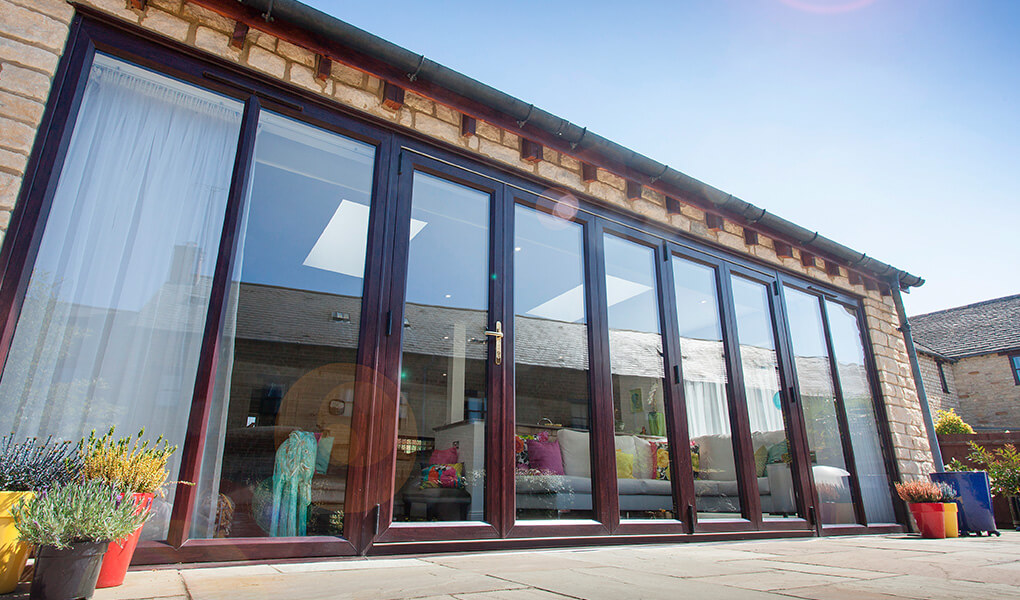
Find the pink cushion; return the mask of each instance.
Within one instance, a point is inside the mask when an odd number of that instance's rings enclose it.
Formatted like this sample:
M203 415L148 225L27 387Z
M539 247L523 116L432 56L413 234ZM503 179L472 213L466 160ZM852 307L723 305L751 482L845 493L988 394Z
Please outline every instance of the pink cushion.
M564 470L559 442L555 441L550 442L534 439L527 441L527 445L530 468L550 474L557 475L564 475Z
M437 465L444 465L455 464L459 462L458 457L458 449L455 447L451 447L446 449L437 449L432 452L430 460L430 463Z

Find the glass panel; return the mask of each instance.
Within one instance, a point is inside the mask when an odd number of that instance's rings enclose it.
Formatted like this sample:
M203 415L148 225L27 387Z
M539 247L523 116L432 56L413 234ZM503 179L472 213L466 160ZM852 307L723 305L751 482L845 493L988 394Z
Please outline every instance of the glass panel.
M195 538L222 537L340 535L345 497L354 385L375 151L374 147L264 111L260 116L250 194L231 285L205 453L192 532Z
M184 445L212 279L240 126L241 104L99 54L91 70L0 385L0 432L13 432L18 438L51 436L76 441L95 429L102 433L114 424L119 435L133 435L144 427L147 439L163 435L171 444ZM169 485L167 497L156 497L153 515L143 530L143 539L165 539L175 487ZM170 462L170 479L177 479L180 451Z
M728 377L723 339L715 268L673 256L672 260L680 340L684 390L695 482L696 506L700 519L741 517L741 503L738 488L728 397Z
M489 272L489 211L490 195L416 171L413 178L410 242L403 340L394 513L394 521L448 521L483 520L484 514L487 344Z
M582 226L518 204L515 210L514 296L515 316L516 511L518 519L568 518L592 518L588 368L588 336L586 316Z
M623 518L674 518L674 510L664 408L663 343L659 325L657 285L654 249L607 234L604 239L610 355L614 404L616 460L620 510Z
M857 474L865 509L865 515L870 523L894 523L896 519L892 503L892 490L883 458L874 403L865 365L865 355L855 310L836 302L826 300L826 305L840 385L847 417L849 433L852 445Z
M796 508L792 470L792 456L787 435L787 425L783 409L778 359L774 345L775 333L771 317L768 286L733 274L731 279L745 393L747 404L762 511L765 517L796 515Z
M852 523L856 520L852 502L850 473L846 469L827 349L818 298L788 287L784 289L802 408L805 420L809 448L811 455L813 477L820 501L819 518L823 523Z

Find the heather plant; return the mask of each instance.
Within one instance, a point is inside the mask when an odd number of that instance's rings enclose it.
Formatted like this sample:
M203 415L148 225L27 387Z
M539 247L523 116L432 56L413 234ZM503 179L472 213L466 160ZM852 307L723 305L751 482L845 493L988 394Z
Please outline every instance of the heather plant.
M13 432L0 440L0 491L36 491L45 489L53 485L68 483L77 477L81 469L81 455L69 441L55 442L51 436L41 443L37 438L29 438L24 441L16 441Z
M916 480L903 483L896 483L895 487L898 494L901 499L909 503L935 503L950 502L954 500L956 495L951 486L943 483L938 483L922 480Z
M937 434L974 434L975 432L972 427L963 420L960 416L955 413L955 409L951 408L948 411L944 410L936 410L935 430Z
M124 487L131 492L140 493L155 493L165 482L168 476L166 465L178 446L172 446L160 436L151 446L148 440L143 440L144 429L134 437L114 438L114 427L107 434L98 438L93 431L82 446L83 464L82 473L84 478L101 480L113 485Z
M143 524L150 513L137 511L134 502L124 500L125 490L103 481L86 480L56 486L16 505L13 510L16 525L23 541L31 544L66 548L74 543L111 541L123 539Z
M973 442L970 442L971 451L967 459L986 468L991 482L991 488L994 493L1003 498L1020 495L1020 453L1014 445L1007 444L993 452Z

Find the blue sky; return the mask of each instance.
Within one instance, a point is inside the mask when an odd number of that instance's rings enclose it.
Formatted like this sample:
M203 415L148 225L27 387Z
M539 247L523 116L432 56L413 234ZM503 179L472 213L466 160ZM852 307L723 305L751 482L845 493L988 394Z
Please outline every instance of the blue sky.
M1020 2L1009 0L710 0L671 2L518 2L305 0L308 4L577 123L706 182L847 245L926 278L926 284L905 297L908 312L916 314L1020 292L1020 87Z

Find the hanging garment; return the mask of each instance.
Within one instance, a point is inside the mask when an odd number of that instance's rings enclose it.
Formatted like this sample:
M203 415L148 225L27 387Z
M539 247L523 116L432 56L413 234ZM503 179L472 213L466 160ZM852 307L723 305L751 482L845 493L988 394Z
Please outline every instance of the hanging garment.
M311 501L311 481L314 474L317 443L313 433L301 431L295 431L281 444L276 453L273 481L273 508L270 531L270 535L275 537L294 536L304 536L306 532L308 507Z

